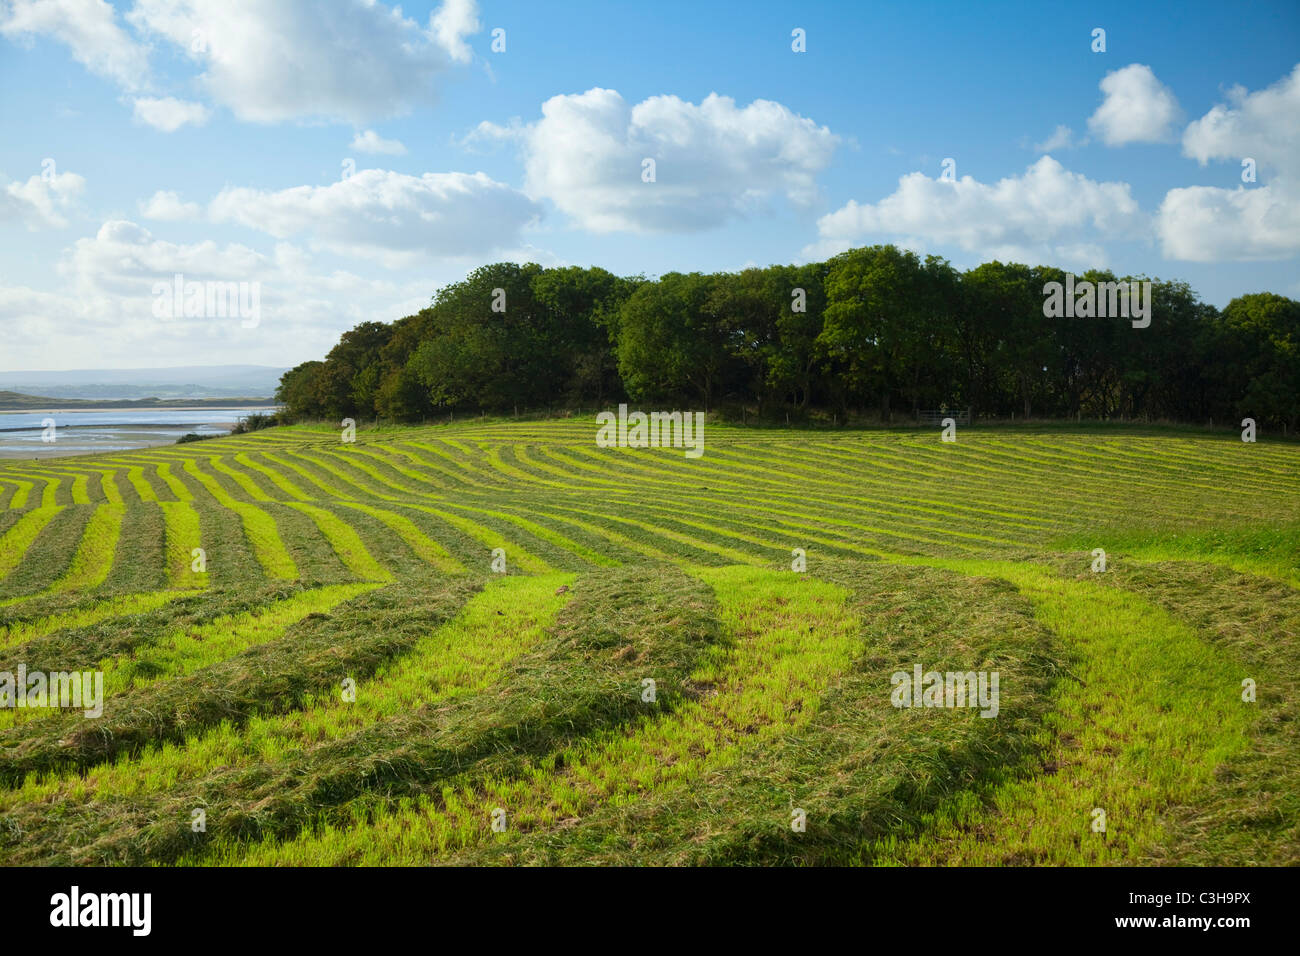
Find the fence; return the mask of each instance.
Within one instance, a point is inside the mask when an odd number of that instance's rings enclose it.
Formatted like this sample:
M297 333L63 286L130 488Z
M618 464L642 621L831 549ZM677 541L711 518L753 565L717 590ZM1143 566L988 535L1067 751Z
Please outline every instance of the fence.
M964 409L932 410L922 410L917 413L920 422L930 425L940 425L945 418L952 418L957 425L969 425L971 421L971 408Z

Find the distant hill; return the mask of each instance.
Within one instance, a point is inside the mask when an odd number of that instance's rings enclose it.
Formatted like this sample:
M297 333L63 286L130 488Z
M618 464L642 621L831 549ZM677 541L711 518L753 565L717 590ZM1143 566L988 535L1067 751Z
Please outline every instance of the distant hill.
M196 366L150 369L115 369L47 371L0 371L0 390L63 399L116 400L160 399L172 402L177 399L230 399L273 394L285 369L265 366L231 365L227 366Z
M7 390L0 390L0 411L95 408L143 409L164 407L173 408L194 408L239 406L260 407L274 404L273 398L241 396L227 398L215 397L196 399L151 397L133 400L115 399L74 399L44 396L35 396Z

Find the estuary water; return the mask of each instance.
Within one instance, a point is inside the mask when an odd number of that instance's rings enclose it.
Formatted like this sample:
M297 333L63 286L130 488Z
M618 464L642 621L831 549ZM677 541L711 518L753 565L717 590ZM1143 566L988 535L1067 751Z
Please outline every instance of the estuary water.
M47 458L129 450L175 443L183 434L218 435L228 433L239 419L255 412L270 413L276 410L272 407L205 408L160 408L146 409L92 409L0 412L0 458ZM46 428L50 418L55 423L52 430Z

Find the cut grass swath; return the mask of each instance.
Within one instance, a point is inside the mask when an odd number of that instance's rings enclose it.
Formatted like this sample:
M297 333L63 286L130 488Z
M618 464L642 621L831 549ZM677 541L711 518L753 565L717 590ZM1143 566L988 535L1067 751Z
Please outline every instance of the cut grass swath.
M423 587L351 585L368 593L335 607L329 615L307 615L279 639L257 644L234 656L175 679L156 681L106 701L102 718L88 721L78 715L59 715L10 730L14 741L0 748L0 780L12 786L30 774L56 773L93 766L120 755L134 755L150 744L183 740L191 734L223 722L241 726L254 716L298 710L309 696L338 688L347 676L360 682L384 662L409 650L424 632L451 617L478 586L463 579Z
M160 507L164 517L166 548L166 570L171 587L184 589L208 587L205 554L203 562L199 563L199 556L193 553L202 546L199 515L190 503L185 501L160 502Z
M105 698L109 699L130 689L146 687L156 681L182 677L206 666L224 661L251 648L280 637L288 627L314 614L322 614L340 603L351 599L379 585L352 584L330 586L303 592L267 608L216 620L209 624L174 633L145 648L137 648L130 658L113 658L100 661L95 669L102 673ZM58 710L37 705L42 709L0 710L0 729L56 715Z

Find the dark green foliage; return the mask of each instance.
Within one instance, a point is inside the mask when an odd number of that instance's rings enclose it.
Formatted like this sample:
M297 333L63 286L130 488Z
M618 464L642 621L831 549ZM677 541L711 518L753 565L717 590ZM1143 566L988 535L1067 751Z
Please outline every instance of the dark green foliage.
M1134 329L1129 318L1046 317L1044 284L1066 279L1063 270L994 261L960 274L940 257L919 257L888 245L849 250L823 263L748 269L738 273L667 273L655 281L617 277L601 269L493 263L438 291L430 307L389 325L367 322L347 332L323 362L307 362L285 374L277 393L286 421L353 417L415 422L448 413L607 407L626 397L667 407L752 408L760 417L822 410L840 421L868 409L887 422L901 409L911 419L920 409L971 408L978 417L1111 418L1231 423L1250 416L1263 426L1300 426L1300 302L1264 292L1233 300L1223 312L1199 301L1185 282L1151 280L1151 325ZM1076 276L1079 282L1148 281L1095 270Z
M242 434L275 426L280 423L276 414L252 413L240 418L232 429L231 434Z
M274 398L284 407L284 413L288 421L307 419L319 419L325 417L325 400L321 389L324 378L325 363L320 361L309 361L299 365L283 374Z

